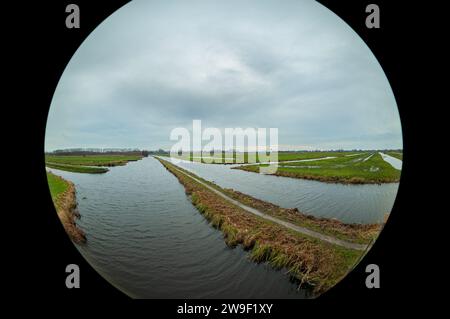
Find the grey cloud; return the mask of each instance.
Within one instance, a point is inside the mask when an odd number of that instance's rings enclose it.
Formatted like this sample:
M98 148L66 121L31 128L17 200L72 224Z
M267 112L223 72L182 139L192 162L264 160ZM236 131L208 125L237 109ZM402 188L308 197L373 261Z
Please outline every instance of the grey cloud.
M334 148L342 144L347 148L396 148L402 146L400 123L394 97L382 70L370 51L352 30L336 16L314 1L210 1L196 0L192 1L133 1L114 14L98 27L77 51L63 75L52 102L46 133L46 149L83 146L157 148L170 146L169 134L173 127L190 126L193 119L202 119L204 125L219 127L279 127L281 145L309 145L313 148Z

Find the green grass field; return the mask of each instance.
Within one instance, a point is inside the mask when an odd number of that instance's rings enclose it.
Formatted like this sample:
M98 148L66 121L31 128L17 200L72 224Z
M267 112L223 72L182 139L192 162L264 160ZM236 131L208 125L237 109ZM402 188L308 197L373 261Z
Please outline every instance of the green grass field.
M127 162L140 160L143 156L117 155L95 155L75 156L71 156L63 155L65 156L55 155L46 155L45 160L47 163L64 164L72 165L93 166L108 166L125 165Z
M367 154L367 152L359 152L345 151L339 152L326 151L322 152L279 152L278 156L280 162L286 161L299 160L311 159L329 157L343 157L343 158L356 156L357 154L362 155Z
M355 156L341 156L334 158L314 161L298 162L280 163L277 171L274 175L281 176L317 180L327 182L362 184L367 183L379 183L398 182L400 177L400 171L394 168L388 163L384 161L379 153L371 153L360 154ZM259 172L259 166L266 166L268 165L259 165L241 166L236 168L252 172Z
M175 158L192 161L201 161L204 163L221 164L225 163L232 164L232 163L241 164L249 163L249 158L248 153L241 153L239 154L230 152L226 152L204 155L202 157L201 153L192 153L182 156L176 156ZM367 152L340 151L315 151L313 152L278 152L278 161L285 161L309 159L328 157L344 157L350 155L352 156L358 154L367 154ZM256 159L256 163L264 162L269 159L265 156L261 156L257 153L255 155Z
M50 191L53 202L56 204L59 196L66 191L68 187L68 183L66 182L61 178L49 172L47 172L47 178Z
M45 160L46 166L52 168L67 171L81 173L88 173L92 174L99 173L105 173L109 170L105 166L111 167L112 166L121 166L126 164L131 161L136 161L142 159L142 156L134 155L95 155L73 156L63 155L65 156L57 155L46 155Z
M401 160L403 160L403 152L395 151L389 151L387 152L386 153L386 154Z
M103 167L93 167L78 165L57 164L53 163L46 163L47 167L65 171L80 173L86 173L95 174L104 173L108 172L108 169Z

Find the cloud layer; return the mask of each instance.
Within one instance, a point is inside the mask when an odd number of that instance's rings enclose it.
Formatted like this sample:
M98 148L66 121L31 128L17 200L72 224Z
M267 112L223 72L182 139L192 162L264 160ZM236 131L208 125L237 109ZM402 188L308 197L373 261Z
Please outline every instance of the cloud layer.
M71 147L135 147L151 149L170 148L174 142L169 139L171 129L177 127L191 127L193 119L201 119L203 127L277 127L279 131L279 144L291 148L329 149L344 148L402 148L400 121L394 97L383 71L373 55L363 42L340 18L314 1L241 1L171 0L165 1L134 1L119 10L101 24L80 47L65 70L53 98L48 120L46 136L46 150Z

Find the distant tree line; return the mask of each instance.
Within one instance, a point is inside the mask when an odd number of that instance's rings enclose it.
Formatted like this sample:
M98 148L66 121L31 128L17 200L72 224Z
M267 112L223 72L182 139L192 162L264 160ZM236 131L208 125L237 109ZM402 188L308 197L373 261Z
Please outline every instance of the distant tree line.
M60 156L67 155L77 156L90 155L140 155L146 157L148 156L150 152L146 150L135 149L125 148L73 148L69 149L59 149L52 152L48 152L45 154L54 155L62 155Z
M146 157L150 154L161 155L168 155L169 151L163 149L153 150L145 150L126 148L71 148L69 149L59 149L52 152L48 152L45 154L54 155L70 155L74 156L91 155L140 155ZM402 152L402 149L391 149L373 150L353 149L349 150L339 149L333 150L297 150L277 151L280 153L287 153L310 152L346 152L353 151L351 152L374 151L379 151L383 152L392 151ZM211 154L215 153L216 154L222 152L222 154L229 153L238 153L238 151L231 149L227 151L222 151L218 150L210 151Z
M159 150L154 150L148 151L149 154L164 155L168 155L169 153L170 152L162 149L157 149Z

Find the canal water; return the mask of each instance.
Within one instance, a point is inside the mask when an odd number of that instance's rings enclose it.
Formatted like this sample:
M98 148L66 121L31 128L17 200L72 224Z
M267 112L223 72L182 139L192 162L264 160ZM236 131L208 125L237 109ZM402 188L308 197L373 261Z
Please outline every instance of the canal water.
M298 288L296 284L290 281L286 271L276 271L266 264L257 264L248 259L248 253L239 247L232 249L225 245L221 232L210 226L199 212L195 209L186 195L184 188L172 174L167 171L156 159L150 157L136 162L130 162L126 166L112 167L107 174L81 174L61 171L54 169L49 170L73 182L76 186L78 206L81 217L78 223L87 234L88 244L76 247L86 259L105 279L128 295L137 298L306 298L311 296L310 290Z
M286 208L298 208L301 212L319 217L334 218L347 223L375 223L383 221L385 214L390 213L392 209L398 189L398 183L353 185L338 184L266 175L234 169L229 165L206 164L179 160L173 163L190 171L207 180L212 181L224 188L231 188L260 199L265 200Z
M48 169L73 182L76 187L80 216L79 225L87 233L88 244L77 247L81 253L96 270L112 284L130 296L138 298L307 298L312 295L308 289L298 289L297 285L290 281L286 271L276 271L266 264L257 264L249 260L248 253L239 248L230 249L225 245L221 232L211 227L191 203L182 184L155 159L151 157L135 162L130 162L126 166L112 167L107 174L81 174ZM193 171L199 175L222 186L236 189L256 197L287 207L297 207L302 211L319 216L334 217L345 221L362 222L371 222L380 220L384 214L391 211L397 190L398 184L372 185L341 185L262 175L232 169L228 166L193 163L183 163L178 165Z
M402 166L402 160L396 158L381 152L379 152L383 159L383 160L387 162L391 165L396 169L401 170Z

